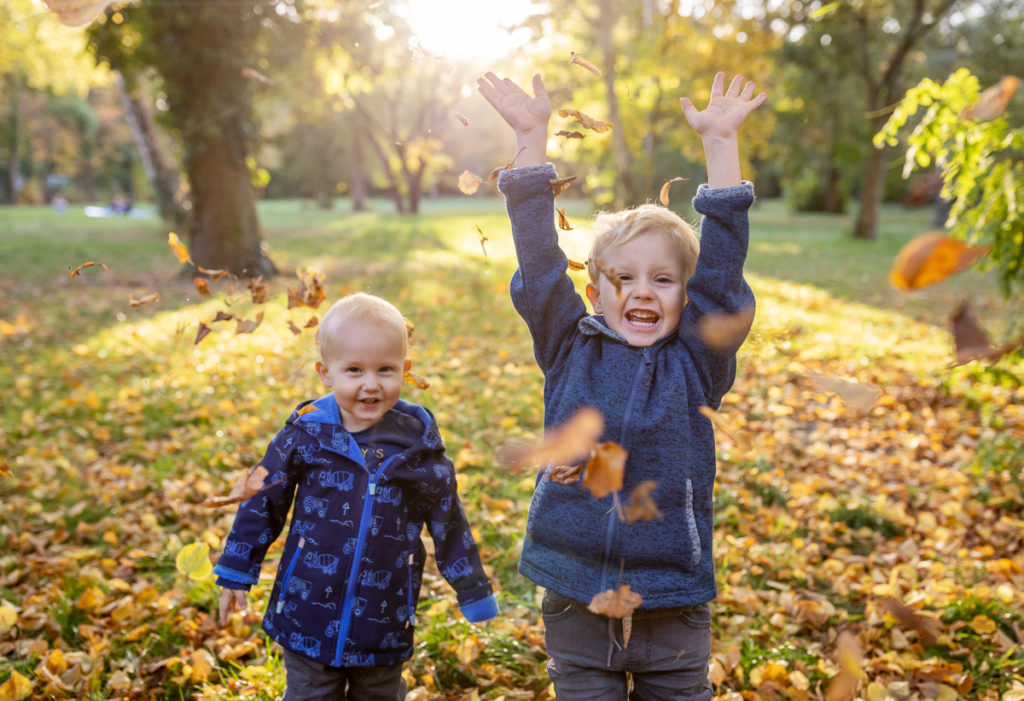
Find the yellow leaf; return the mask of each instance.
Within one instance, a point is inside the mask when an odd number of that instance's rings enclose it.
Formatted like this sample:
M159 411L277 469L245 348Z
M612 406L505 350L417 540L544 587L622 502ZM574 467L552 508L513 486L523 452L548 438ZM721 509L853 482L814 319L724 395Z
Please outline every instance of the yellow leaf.
M669 193L671 183L678 181L684 181L687 179L677 176L665 182L660 191L659 200L663 206L668 206L670 202Z
M990 617L980 614L974 617L968 624L974 631L980 634L990 634L995 632L996 628L996 623Z
M174 253L179 263L191 262L190 256L187 249L174 232L169 232L168 237L168 242Z
M465 194L474 194L477 190L480 184L484 181L482 177L466 169L458 178L458 189Z
M468 636L459 643L456 649L456 655L459 661L464 665L468 667L478 658L481 652L482 646L477 636L474 634Z
M0 686L0 701L21 701L29 697L32 692L32 682L20 674L16 670L12 670L10 678Z
M204 648L200 648L193 651L191 662L191 682L196 683L208 680L217 666L216 660L213 656L211 652Z
M19 617L17 612L9 606L5 605L0 605L0 638L6 635L16 624Z
M182 548L176 556L176 567L179 572L193 580L200 581L208 579L212 574L212 565L209 559L209 546L205 543L193 543Z

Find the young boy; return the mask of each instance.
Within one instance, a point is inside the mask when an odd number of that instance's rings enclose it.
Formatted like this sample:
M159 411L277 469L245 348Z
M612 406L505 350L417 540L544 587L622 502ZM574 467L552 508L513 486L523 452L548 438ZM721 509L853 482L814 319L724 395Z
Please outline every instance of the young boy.
M559 701L618 699L644 699L709 699L710 602L717 595L712 551L712 491L716 468L713 430L701 407L717 408L735 378L735 353L749 327L729 347L711 346L702 340L699 321L707 315L748 313L755 300L741 273L748 245L748 210L754 200L752 184L741 180L737 130L748 114L766 99L738 76L724 89L724 74L715 75L709 107L700 112L684 97L681 106L688 123L703 139L709 182L699 187L693 206L704 215L699 244L691 228L670 210L650 205L597 218L599 232L589 262L591 280L585 290L597 316L590 316L566 272L567 260L558 245L550 183L556 172L545 160L551 106L540 76L534 76L532 97L512 81L489 73L478 81L479 91L515 131L518 168L501 172L498 187L505 193L519 265L511 284L512 300L531 331L536 359L545 376L545 427L557 427L585 405L599 409L605 419L605 440L617 442L628 451L622 494L628 496L641 481L656 481L652 498L665 517L628 525L618 519L611 496L599 500L581 485L538 476L519 567L521 573L547 590L542 604L550 675ZM628 623L589 612L587 605L597 593L627 585L644 599Z
M456 591L462 613L473 623L494 617L499 611L458 497L453 466L446 456L434 417L427 409L400 399L408 346L407 330L401 313L385 300L358 292L340 299L323 317L317 335L321 358L315 367L329 394L300 404L271 442L261 463L268 470L264 490L241 505L215 572L221 587L220 616L223 625L231 608L246 608L245 590L257 582L264 554L282 529L293 503L295 508L262 627L283 647L287 676L286 701L305 699L405 699L402 665L413 653L413 620L426 553L419 537L425 523L434 541L438 568Z

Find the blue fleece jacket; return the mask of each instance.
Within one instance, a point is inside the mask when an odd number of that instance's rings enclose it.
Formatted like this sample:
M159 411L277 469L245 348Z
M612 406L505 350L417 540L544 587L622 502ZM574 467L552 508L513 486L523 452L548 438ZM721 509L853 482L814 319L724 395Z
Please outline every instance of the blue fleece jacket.
M413 616L419 596L425 553L420 537L425 524L433 538L439 570L456 591L461 611L471 622L493 618L499 610L457 495L456 478L432 414L426 408L401 400L377 424L387 429L386 442L405 447L370 472L360 447L343 426L335 397L331 393L313 402L302 402L270 444L261 463L268 471L263 491L241 504L215 571L220 586L245 590L257 582L265 552L281 532L294 502L294 512L262 627L284 647L333 667L397 665L413 655Z
M715 313L735 314L754 305L753 294L741 274L748 246L748 210L754 199L751 183L716 191L700 186L693 205L702 215L699 262L686 287L688 298L678 329L648 347L631 346L605 324L603 317L590 315L567 273L567 259L559 247L550 180L557 176L552 165L501 171L498 186L505 195L519 264L511 283L512 300L533 336L535 357L544 375L545 427L558 426L584 406L599 408L605 420L604 441L615 441L628 451L622 494L626 500L638 484L649 479L658 483L651 496L665 517L628 525L617 518L611 496L598 499L579 484L564 485L539 475L529 512L519 570L527 579L586 604L599 592L626 584L643 597L643 610L698 604L713 600L717 594L712 549L712 493L716 468L713 427L699 409L706 406L716 409L735 378L735 347L713 350L705 345L697 328L702 316Z

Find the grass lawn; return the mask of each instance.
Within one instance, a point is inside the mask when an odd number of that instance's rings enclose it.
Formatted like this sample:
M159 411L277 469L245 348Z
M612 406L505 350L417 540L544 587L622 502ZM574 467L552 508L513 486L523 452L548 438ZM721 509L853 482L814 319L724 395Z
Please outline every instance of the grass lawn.
M352 213L344 201L328 212L296 200L260 203L267 249L283 274L268 282L269 302L255 305L244 282L218 281L206 297L179 270L158 220L97 219L40 208L0 208L0 576L0 696L24 681L37 697L270 699L284 684L279 657L257 628L281 550L272 547L249 614L221 630L209 616L218 593L210 581L187 579L174 565L182 546L203 542L215 558L232 523L233 510L200 507L206 497L226 494L238 473L257 464L268 440L298 401L323 392L313 370L313 331L292 332L326 309L285 308L297 269L322 273L328 299L360 289L387 297L413 322L413 371L431 383L425 391L408 385L405 396L434 410L460 475L460 488L501 601L503 616L485 626L471 626L457 615L449 586L433 571L428 574L419 614L416 655L406 669L412 699L549 698L537 588L514 571L534 477L498 468L495 451L510 440L536 438L542 421L541 388L528 334L507 298L514 255L502 200L477 196L425 201L421 217L394 215L388 201L374 201L370 212ZM848 217L793 216L774 200L756 204L747 270L759 304L753 332L740 353L738 380L723 405L716 515L718 579L711 678L718 698L820 698L838 670L835 633L852 629L861 647L856 673L866 698L1024 698L1024 613L1024 393L1020 358L952 369L947 316L967 298L993 336L1000 339L1017 322L991 276L971 271L911 294L888 284L889 267L901 245L929 228L930 212L885 208L878 241L853 241ZM808 380L812 371L877 387L882 395L868 412L856 411ZM589 207L581 201L559 200L575 229L562 233L562 248L575 261L587 258ZM213 322L218 310L261 323L253 333L236 334L236 322ZM109 266L85 268L73 279L68 272L89 260ZM196 344L200 321L214 330ZM155 292L160 299L132 306Z

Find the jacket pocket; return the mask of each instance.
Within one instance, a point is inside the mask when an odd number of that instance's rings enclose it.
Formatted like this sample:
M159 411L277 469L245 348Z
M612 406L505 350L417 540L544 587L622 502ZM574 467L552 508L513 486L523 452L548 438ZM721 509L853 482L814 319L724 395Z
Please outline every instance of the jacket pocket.
M652 494L652 498L666 517L630 524L616 523L616 543L613 555L616 563L620 556L624 558L626 567L653 568L669 567L678 571L692 571L699 566L702 558L702 549L694 506L694 488L690 478L673 485L660 484Z
M292 595L296 595L303 600L307 599L313 584L308 580L293 576L294 569L301 560L305 544L305 539L300 537L299 541L282 576L276 609L276 613L285 613L286 600Z

